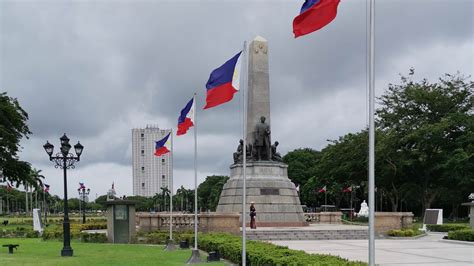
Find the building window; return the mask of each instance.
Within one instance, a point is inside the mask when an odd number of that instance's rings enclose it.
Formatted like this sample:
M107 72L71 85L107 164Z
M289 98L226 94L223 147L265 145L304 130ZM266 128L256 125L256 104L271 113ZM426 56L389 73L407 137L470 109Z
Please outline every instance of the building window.
M162 175L162 179L165 179L165 175Z
M163 157L162 159L162 163L165 163L165 159Z
M142 173L143 172L145 171L145 167L142 166L141 169Z
M142 157L144 154L144 150L142 148L141 153Z
M144 133L141 133L141 138L144 138Z
M145 188L145 183L141 183L142 190L143 189Z

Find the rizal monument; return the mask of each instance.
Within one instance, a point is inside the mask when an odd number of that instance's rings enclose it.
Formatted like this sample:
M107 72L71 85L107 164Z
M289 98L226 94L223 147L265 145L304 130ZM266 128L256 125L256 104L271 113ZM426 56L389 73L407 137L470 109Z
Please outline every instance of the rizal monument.
M246 151L246 182L247 200L246 215L248 215L250 203L253 202L257 212L256 218L257 226L302 226L306 224L298 195L295 186L288 177L288 165L282 162L281 155L277 152L278 141L272 142L270 111L270 95L268 49L268 42L258 35L250 44L248 50L248 73L247 114L246 118L247 128L246 140L247 144ZM243 140L241 140L237 150L233 155L234 162L230 167L230 177L222 190L216 212L221 213L242 213L243 157Z

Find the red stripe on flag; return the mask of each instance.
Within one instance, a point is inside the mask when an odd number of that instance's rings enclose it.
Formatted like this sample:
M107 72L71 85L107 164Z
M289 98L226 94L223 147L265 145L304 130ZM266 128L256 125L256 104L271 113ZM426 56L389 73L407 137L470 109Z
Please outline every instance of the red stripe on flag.
M194 126L194 125L190 118L187 117L183 123L178 124L178 128L177 133L178 136L181 135L185 134L189 129L190 127Z
M166 147L165 148L164 146L160 148L155 150L155 151L154 155L156 156L160 156L165 154L171 151Z
M293 31L296 38L310 33L320 29L327 25L336 17L337 13L337 8L340 0L321 0L321 1L304 12L296 17L293 22Z
M227 102L233 99L233 95L238 91L233 87L232 86L232 82L228 82L217 87L210 89L207 90L206 102L206 106L203 108L206 109L211 108Z

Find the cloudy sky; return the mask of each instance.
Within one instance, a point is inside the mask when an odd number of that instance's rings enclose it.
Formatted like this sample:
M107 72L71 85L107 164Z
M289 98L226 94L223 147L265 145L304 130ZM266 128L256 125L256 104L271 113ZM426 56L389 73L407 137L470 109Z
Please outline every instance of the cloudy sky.
M29 123L32 133L30 139L22 141L21 159L31 162L35 168L42 169L53 194L62 195L62 173L49 162L42 146L48 140L57 146L61 135L66 132L74 144L79 140L85 147L82 160L74 170L69 171L69 189L75 190L79 181L86 182L94 194L103 195L114 181L119 195L132 193L131 147L131 129L153 124L163 128L175 127L178 113L195 91L198 95L198 106L204 106L205 86L209 73L241 49L243 42L260 35L269 41L272 138L279 141L282 153L301 147L320 149L327 145L327 140L364 128L367 122L366 55L366 2L361 0L343 0L339 6L337 18L323 30L295 40L292 35L292 21L303 1L30 1L10 1L0 0L0 89L17 98L30 115ZM427 78L433 81L445 73L473 74L474 2L470 0L378 0L376 8L376 91L379 96L389 84L399 82L399 73L406 74L411 66L416 69L416 78ZM199 178L201 182L209 174L227 174L241 131L240 95L236 94L233 102L217 108L199 112ZM191 189L193 182L193 143L191 135L175 139L175 188L183 185Z

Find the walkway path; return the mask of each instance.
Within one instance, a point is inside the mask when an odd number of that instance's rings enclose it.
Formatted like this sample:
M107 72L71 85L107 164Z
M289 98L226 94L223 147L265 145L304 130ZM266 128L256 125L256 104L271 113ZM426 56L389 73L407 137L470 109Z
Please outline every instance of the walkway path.
M385 265L418 265L422 264L427 265L474 265L474 245L453 243L440 241L444 235L435 233L416 239L377 239L375 244L376 246L376 264ZM298 241L271 241L272 243L283 246L288 246L290 249L301 250L311 253L328 254L337 255L350 260L368 261L367 240L300 240Z

